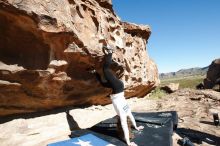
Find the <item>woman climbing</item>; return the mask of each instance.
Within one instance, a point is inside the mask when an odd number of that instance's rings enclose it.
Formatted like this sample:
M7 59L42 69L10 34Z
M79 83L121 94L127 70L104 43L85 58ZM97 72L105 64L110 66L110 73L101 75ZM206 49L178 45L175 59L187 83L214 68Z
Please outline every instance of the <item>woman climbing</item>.
M101 83L104 86L112 89L112 93L110 96L112 102L115 110L118 116L120 117L121 125L124 134L124 138L128 146L137 146L134 142L130 142L129 135L129 130L127 122L127 117L130 119L132 124L137 131L141 130L145 127L141 126L137 127L136 122L134 118L128 105L124 96L124 86L123 82L116 77L111 71L110 67L112 63L112 55L114 51L113 47L108 46L110 45L106 45L104 46L103 47L103 51L105 55L104 59L103 70L104 76L107 82L103 82L101 79L100 75L94 70L93 73L95 73L97 78Z

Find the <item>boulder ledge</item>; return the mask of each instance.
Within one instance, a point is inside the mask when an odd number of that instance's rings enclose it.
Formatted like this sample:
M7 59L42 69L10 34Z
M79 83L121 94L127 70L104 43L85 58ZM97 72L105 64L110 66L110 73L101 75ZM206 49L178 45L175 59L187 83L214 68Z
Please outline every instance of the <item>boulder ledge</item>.
M114 44L117 48L113 58L118 65L112 67L117 76L125 83L125 94L128 98L136 96L141 97L147 94L159 83L157 65L149 58L146 47L147 41L150 35L151 31L149 26L143 26L120 21L119 17L113 11L111 0L43 0L0 0L0 116L18 113L22 113L47 110L59 107L72 106L103 105L110 103L108 96L112 90L103 87L89 71L91 68L95 68L101 75L103 62L102 41L104 37Z

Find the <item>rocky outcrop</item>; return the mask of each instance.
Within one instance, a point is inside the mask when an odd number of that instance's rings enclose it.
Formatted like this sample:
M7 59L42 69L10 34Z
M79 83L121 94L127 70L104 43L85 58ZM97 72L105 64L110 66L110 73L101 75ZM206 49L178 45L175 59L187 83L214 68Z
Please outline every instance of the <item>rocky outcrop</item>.
M218 84L220 87L220 59L217 59L213 61L209 67L207 74L206 79L204 79L204 88L207 89L211 89L216 85Z
M168 84L163 86L160 88L168 93L172 93L178 90L179 88L179 83L170 83Z
M119 64L112 67L117 76L125 83L125 90L127 98L135 96L141 97L145 95L159 83L157 66L148 56L146 48L147 41L151 32L149 26L144 26L123 22L114 14L112 7L111 0L56 0L52 1L48 0L44 1L36 0L0 0L0 116L16 113L30 112L50 109L69 105L73 106L77 106L97 104L106 104L111 102L107 96L111 93L110 89L102 87L93 74L88 71L93 67L102 75L103 54L102 49L103 39L107 39L116 46L116 51L113 56L113 60Z

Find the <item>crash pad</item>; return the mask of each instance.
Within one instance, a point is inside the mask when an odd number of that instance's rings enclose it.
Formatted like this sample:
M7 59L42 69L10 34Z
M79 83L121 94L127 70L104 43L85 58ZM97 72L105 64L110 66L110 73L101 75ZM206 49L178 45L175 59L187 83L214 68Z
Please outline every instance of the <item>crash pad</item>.
M164 111L166 112L134 113L133 114L134 116L138 126L141 125L145 127L142 131L138 131L132 128L132 132L134 136L134 137L130 140L134 142L139 146L172 146L172 138L173 130L177 129L178 121L178 116L176 112L174 111ZM59 142L50 144L47 146L67 146L71 143L71 146L75 146L72 144L75 144L80 145L81 143L87 146L114 146L112 145L121 146L126 146L126 144L124 140L120 139L117 133L117 118L115 115L115 117L105 120L99 123L88 129L85 129L72 131L71 135L71 139L69 140Z
M138 146L167 146L172 146L172 138L173 130L177 128L178 122L178 116L176 112L174 111L164 111L166 112L161 112L141 113L133 113L134 116L138 126L139 125L145 126L144 127L143 131L138 131L133 129L132 132L134 134L134 138L130 141L134 141ZM99 123L91 128L89 129L95 132L110 136L117 139L121 139L118 136L116 126L117 128L117 117L113 117L113 118L108 119Z
M116 146L96 136L90 132L87 131L84 135L78 137L72 138L68 140L58 142L47 145L49 146Z

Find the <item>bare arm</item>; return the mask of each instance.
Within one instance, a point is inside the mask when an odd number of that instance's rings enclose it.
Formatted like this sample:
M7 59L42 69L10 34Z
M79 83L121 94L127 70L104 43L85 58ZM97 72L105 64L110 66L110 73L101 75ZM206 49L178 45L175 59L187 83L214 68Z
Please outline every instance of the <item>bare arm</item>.
M140 130L144 129L144 126L138 126L137 128L136 122L131 112L130 111L128 115L132 123L132 124L136 130L140 131Z

